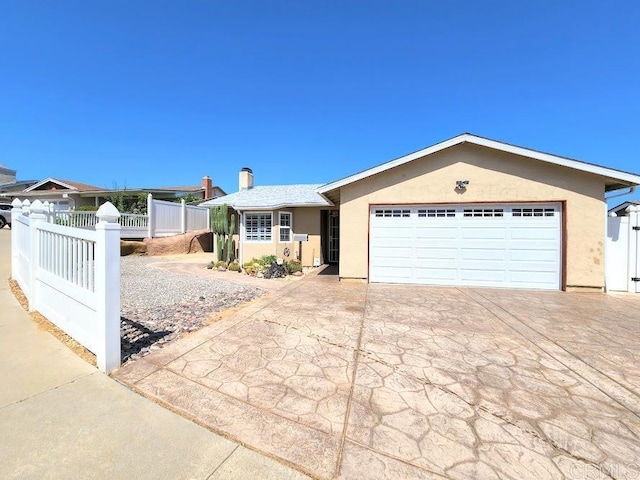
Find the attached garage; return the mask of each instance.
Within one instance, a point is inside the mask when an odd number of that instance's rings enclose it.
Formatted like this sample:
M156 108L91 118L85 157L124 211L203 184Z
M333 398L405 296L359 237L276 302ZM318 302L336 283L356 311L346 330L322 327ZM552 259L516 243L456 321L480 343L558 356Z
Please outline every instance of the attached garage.
M364 281L372 283L394 283L494 287L601 292L605 286L605 194L640 185L640 176L465 133L450 139L322 186L317 190L339 208L340 228L339 276L341 280Z
M561 254L562 250L561 229L561 203L545 204L485 204L374 206L370 207L369 280L373 283L399 283L544 289L561 289Z

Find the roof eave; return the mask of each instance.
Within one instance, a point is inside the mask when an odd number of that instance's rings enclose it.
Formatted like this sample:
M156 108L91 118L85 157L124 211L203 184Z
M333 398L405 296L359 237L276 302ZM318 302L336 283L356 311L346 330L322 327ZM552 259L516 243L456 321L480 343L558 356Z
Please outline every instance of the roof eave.
M372 168L319 187L316 191L321 194L331 192L351 183L361 180L412 161L463 143L469 143L533 159L590 173L618 181L624 186L640 185L640 175L625 172L564 157L558 156L473 135L465 133L418 151L390 161Z
M229 204L234 210L239 211L250 211L248 210L257 211L265 211L282 209L287 208L311 208L315 207L319 208L333 206L333 203L306 202L308 203L283 203L266 205L252 206L244 206L246 205L237 206Z

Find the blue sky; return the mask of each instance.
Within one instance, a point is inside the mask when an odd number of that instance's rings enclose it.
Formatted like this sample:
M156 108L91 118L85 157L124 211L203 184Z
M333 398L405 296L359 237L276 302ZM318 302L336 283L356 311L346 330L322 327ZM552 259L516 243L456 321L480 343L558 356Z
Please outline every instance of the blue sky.
M7 0L0 3L0 163L18 170L19 179L57 177L107 187L133 187L198 184L205 173L229 193L237 189L237 172L243 165L253 168L257 184L328 182L467 131L500 140L640 174L640 4L636 2L570 1L296 1L49 1Z

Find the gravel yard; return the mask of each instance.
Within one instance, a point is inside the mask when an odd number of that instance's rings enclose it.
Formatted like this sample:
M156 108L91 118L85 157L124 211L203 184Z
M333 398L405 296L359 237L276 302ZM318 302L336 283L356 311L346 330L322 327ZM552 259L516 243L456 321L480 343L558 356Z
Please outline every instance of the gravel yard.
M265 290L251 286L235 284L210 276L191 275L162 268L163 264L168 266L171 262L158 257L125 256L121 258L121 327L123 362L143 356L169 342L178 338L183 334L201 328L212 314L251 300L266 293Z

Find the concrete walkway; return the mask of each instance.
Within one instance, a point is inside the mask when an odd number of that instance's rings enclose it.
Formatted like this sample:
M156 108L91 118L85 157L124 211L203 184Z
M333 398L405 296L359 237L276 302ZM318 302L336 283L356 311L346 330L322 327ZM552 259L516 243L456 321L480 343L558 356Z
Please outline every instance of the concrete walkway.
M136 394L81 360L49 334L38 329L10 292L6 280L10 274L10 229L0 229L0 386L0 479L64 479L87 478L111 479L134 478L172 479L298 479L307 477L273 460L221 437L179 416Z

